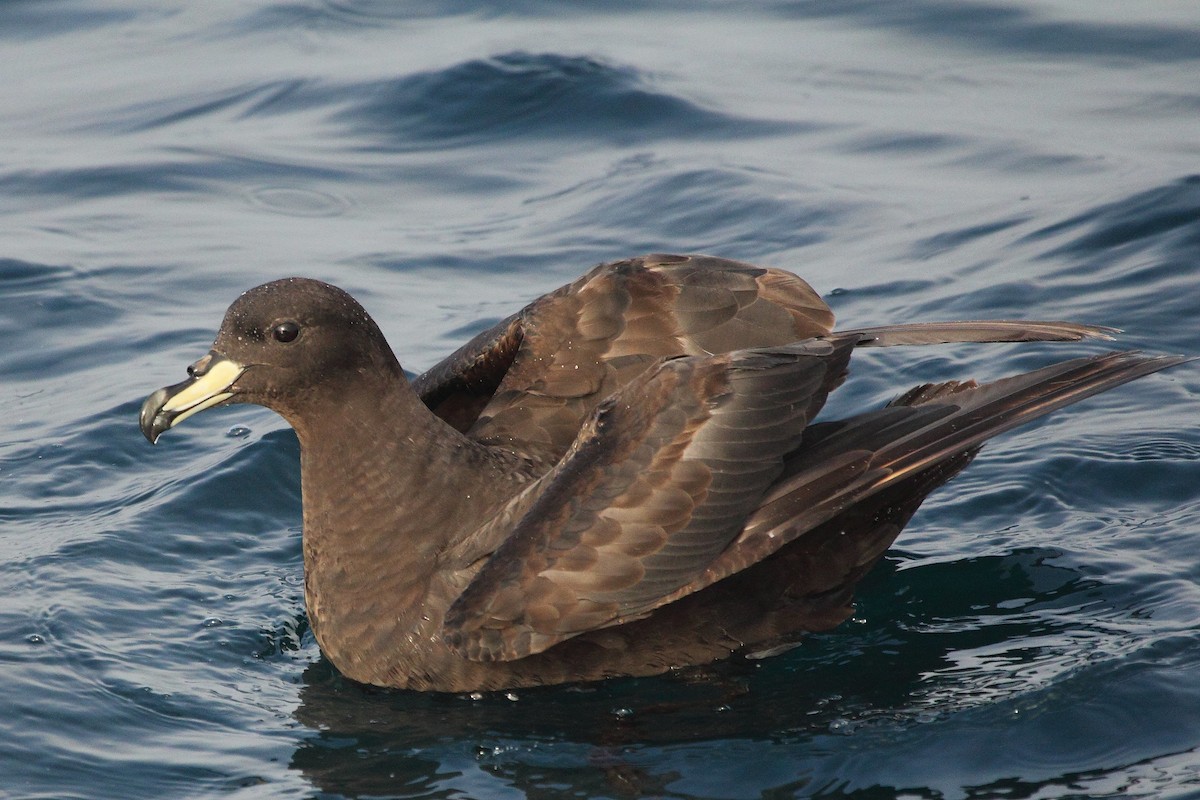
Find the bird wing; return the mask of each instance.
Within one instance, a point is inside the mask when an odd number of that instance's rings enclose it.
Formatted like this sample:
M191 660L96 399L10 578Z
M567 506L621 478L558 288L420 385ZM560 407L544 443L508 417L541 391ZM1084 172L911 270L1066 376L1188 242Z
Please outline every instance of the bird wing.
M789 459L783 471L736 539L695 580L675 591L675 598L689 594L755 564L827 520L880 491L932 467L978 449L988 439L1071 404L1143 376L1192 359L1174 356L1146 356L1131 350L1075 359L982 385L973 382L918 385L885 408L838 421L813 425L805 433L804 446Z
M575 281L548 294L481 333L413 382L414 388L434 413L459 430L485 443L521 451L550 465L568 449L585 417L603 399L663 359L677 356L724 353L747 348L774 346L828 334L833 326L833 312L809 284L791 273L710 256L657 254L599 265ZM1063 341L1091 337L1109 338L1114 329L1063 322L985 320L900 324L859 329L861 347L967 342Z
M544 478L509 539L497 549L446 616L445 635L453 650L475 660L509 660L535 653L584 631L630 621L758 563L791 542L880 493L945 464L955 472L992 436L1115 386L1188 360L1125 352L1071 360L980 386L971 382L918 386L883 409L834 422L806 426L809 407L820 407L826 388L837 383L858 334L797 344L792 348L736 354L719 359L674 361L604 404L563 463ZM788 367L752 368L786 350L797 357ZM880 555L874 547L863 553L863 565Z
M444 636L453 649L473 660L509 660L535 653L577 634L643 617L704 572L740 533L746 520L784 469L786 456L798 447L805 427L843 376L857 334L713 356L673 358L644 373L599 405L559 463L512 502L519 511L497 515L495 525L513 527L445 616ZM484 540L497 533L483 531Z
M827 334L833 325L833 312L807 283L790 273L708 256L651 255L597 266L579 279L543 297L479 335L414 382L414 387L434 412L460 430L485 443L521 450L553 463L572 444L585 417L605 398L665 358L723 353L741 349L781 345Z

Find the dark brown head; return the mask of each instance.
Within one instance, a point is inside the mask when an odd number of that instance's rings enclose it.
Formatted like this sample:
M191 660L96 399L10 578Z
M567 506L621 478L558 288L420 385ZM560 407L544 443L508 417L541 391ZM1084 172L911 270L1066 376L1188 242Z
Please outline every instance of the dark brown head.
M336 401L336 394L366 378L403 379L400 367L378 327L358 302L341 289L313 279L287 278L258 286L242 294L229 308L210 352L188 368L188 380L156 391L144 402L140 417L141 430L152 443L164 431L201 410L228 403L254 403L274 410L293 423L308 403Z

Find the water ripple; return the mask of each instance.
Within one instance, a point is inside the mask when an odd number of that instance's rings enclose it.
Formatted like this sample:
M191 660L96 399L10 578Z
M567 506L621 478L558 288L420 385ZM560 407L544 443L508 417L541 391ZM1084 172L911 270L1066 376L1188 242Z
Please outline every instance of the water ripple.
M0 4L0 38L26 39L37 37L53 37L127 23L139 16L139 11L114 8L101 8L42 3L8 2Z
M920 39L948 39L969 48L988 48L994 51L1086 60L1117 57L1155 63L1169 63L1195 60L1200 50L1200 28L1162 24L1103 22L1050 19L1036 12L1006 4L978 2L965 6L940 0L926 0L897 4L867 0L819 0L806 2L783 2L775 7L783 15L805 18L850 18L863 25L898 30Z
M1084 213L1043 228L1028 236L1028 240L1035 241L1074 233L1073 239L1044 254L1048 259L1063 256L1080 257L1103 253L1110 258L1112 253L1136 249L1168 247L1175 243L1193 248L1200 248L1200 174L1182 178L1168 185L1135 194L1115 202L1102 204Z
M344 213L353 205L349 199L330 193L302 187L265 185L247 189L247 194L252 203L266 210L284 215L302 217L333 217Z
M851 205L813 204L799 191L767 172L731 166L694 169L668 161L635 156L613 164L606 172L551 194L531 199L548 229L570 230L593 227L593 220L605 220L604 226L594 232L594 241L611 250L623 247L632 252L662 250L681 235L696 252L727 252L750 260L760 253L777 252L822 240L826 230L850 212Z
M828 296L845 325L991 316L1073 318L1126 328L1115 347L1200 354L1200 193L1194 129L1200 13L1185 4L777 0L761 3L514 0L316 0L151 7L126 0L0 3L0 34L13 69L2 83L0 184L0 794L31 797L392 796L950 797L1196 794L1200 728L1200 560L1197 556L1200 369L1190 364L1124 387L990 443L972 466L926 502L894 549L860 584L854 617L836 630L785 643L768 659L741 658L658 677L469 697L374 691L345 681L321 656L304 616L298 441L275 414L242 406L205 412L152 448L137 432L139 402L205 351L229 301L248 286L282 274L311 274L346 286L372 310L408 366L427 367L473 333L598 262L655 250L697 250L796 269ZM905 348L860 353L829 411L858 411L925 380L997 376L1110 347L1086 343Z
M752 136L787 132L795 127L782 123L742 118L701 107L691 101L653 89L642 72L592 58L548 53L513 52L486 59L468 61L445 69L339 91L339 95L354 98L350 106L332 116L358 134L374 134L375 145L405 150L435 147L441 149L527 137L540 141L558 139L601 139L619 144L645 143L664 138L677 139Z

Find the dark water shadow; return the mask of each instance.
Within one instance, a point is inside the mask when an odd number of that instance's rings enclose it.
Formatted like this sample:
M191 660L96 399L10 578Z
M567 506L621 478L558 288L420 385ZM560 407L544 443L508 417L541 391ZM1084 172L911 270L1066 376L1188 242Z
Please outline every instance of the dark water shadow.
M140 16L138 11L111 8L98 8L94 5L40 2L40 0L8 0L0 4L0 38L11 38L25 40L63 35L128 23Z
M859 25L895 30L923 39L941 39L960 46L1006 53L1105 61L1121 59L1154 63L1168 63L1197 60L1200 49L1200 29L1135 22L1126 23L1061 20L1043 17L1026 9L1002 3L955 3L937 0L901 3L882 2L878 0L803 0L779 4L777 11L785 16L804 19L849 18Z
M644 143L667 139L704 139L790 133L798 131L796 124L744 118L704 107L653 87L651 79L638 70L588 57L548 53L513 52L383 82L338 88L336 93L346 107L332 115L333 121L347 126L351 134L372 136L372 146L401 151L431 148L439 150L525 138L535 141L598 139L617 144Z
M1200 248L1200 175L1189 175L1162 186L1138 192L1127 197L1097 205L1080 214L1041 228L1024 237L1026 242L1036 242L1069 235L1069 240L1046 252L1043 257L1050 259L1081 258L1103 254L1110 258L1115 254L1124 254L1129 250L1143 250L1154 247Z
M1031 232L1013 244L1018 248L1038 248L1037 258L1061 266L1043 276L1043 281L1060 292L1076 290L1105 298L1112 311L1109 323L1124 328L1129 320L1136 320L1137 327L1128 332L1143 339L1151 349L1176 348L1188 353L1200 350L1200 327L1178 325L1179 320L1192 318L1200 303L1200 175L1189 175L1127 196L1094 205L1083 212Z

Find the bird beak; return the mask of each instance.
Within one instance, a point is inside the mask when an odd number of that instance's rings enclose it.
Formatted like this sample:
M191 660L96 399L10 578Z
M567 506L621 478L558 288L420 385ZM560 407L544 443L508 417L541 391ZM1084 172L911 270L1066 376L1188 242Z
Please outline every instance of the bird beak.
M244 366L211 351L188 368L189 378L177 384L159 389L150 395L143 404L140 414L140 426L144 435L151 443L155 443L159 435L197 412L222 404L234 396L233 384L245 370Z

